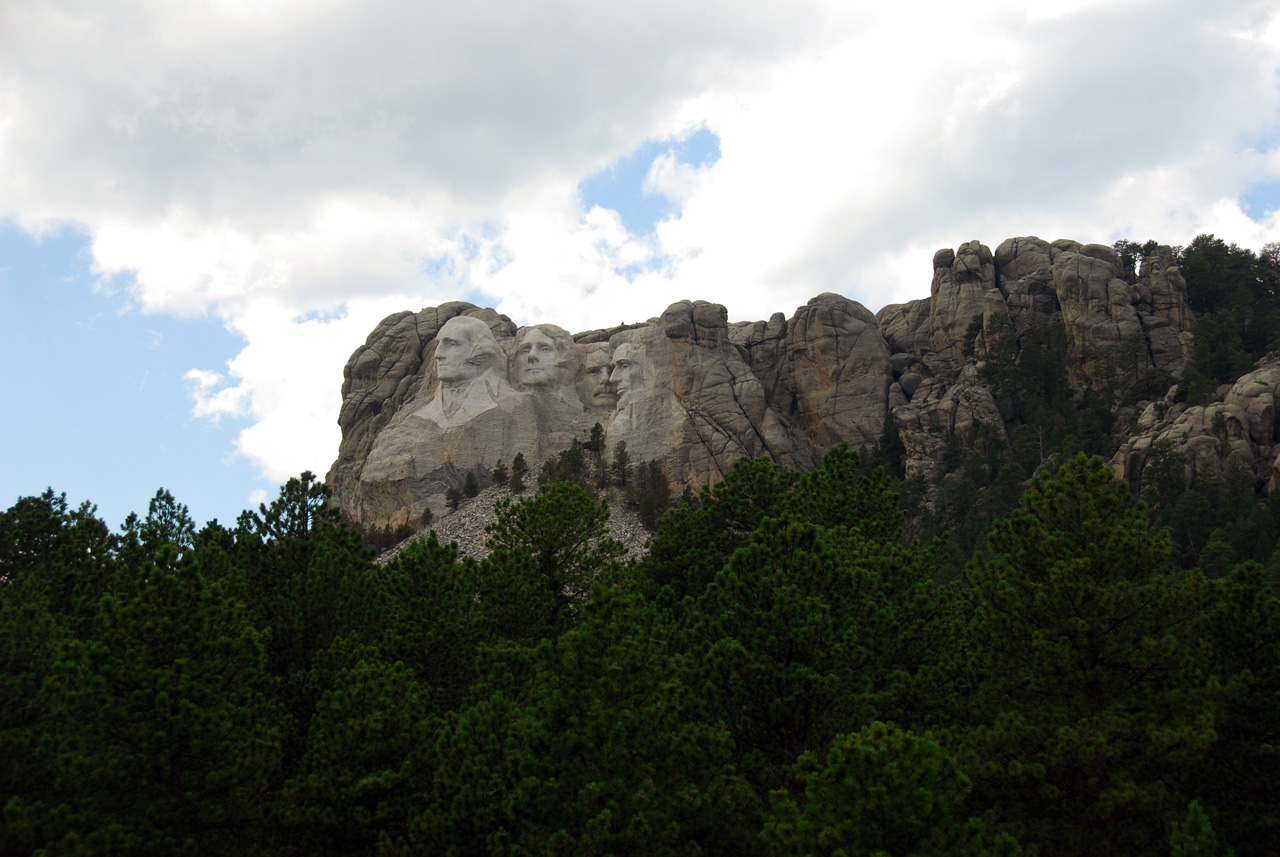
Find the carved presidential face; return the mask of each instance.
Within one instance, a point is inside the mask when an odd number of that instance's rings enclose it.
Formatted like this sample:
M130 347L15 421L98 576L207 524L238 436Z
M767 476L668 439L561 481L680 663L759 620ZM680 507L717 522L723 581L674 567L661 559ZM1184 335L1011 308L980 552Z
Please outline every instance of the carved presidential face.
M547 333L537 328L531 328L522 337L517 349L516 360L517 380L522 386L543 387L552 385L557 379L558 372L556 343Z
M441 328L436 338L435 358L437 375L440 380L447 383L456 383L476 377L487 368L497 350L496 341L487 325L477 319L461 316L449 320Z
M622 407L644 397L648 392L643 353L639 346L624 343L615 350L613 356L613 369L610 376L611 383L618 397L617 406Z
M601 343L589 347L586 354L581 386L579 391L584 403L592 407L611 410L616 407L618 396L611 384L610 377L613 367L612 360L608 346Z

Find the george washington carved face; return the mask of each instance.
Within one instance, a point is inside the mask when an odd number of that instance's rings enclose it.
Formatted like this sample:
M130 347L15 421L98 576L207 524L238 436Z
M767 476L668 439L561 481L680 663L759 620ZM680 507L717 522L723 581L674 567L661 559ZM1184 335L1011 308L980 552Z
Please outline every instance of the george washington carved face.
M477 319L465 316L459 316L451 319L443 325L437 335L435 357L437 376L444 383L455 384L474 378L497 363L500 352L498 344L488 325Z

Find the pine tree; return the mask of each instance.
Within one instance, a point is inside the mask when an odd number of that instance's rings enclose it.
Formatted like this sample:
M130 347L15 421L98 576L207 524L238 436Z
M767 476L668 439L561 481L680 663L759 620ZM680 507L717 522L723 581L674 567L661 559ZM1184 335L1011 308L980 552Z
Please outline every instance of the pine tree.
M1217 739L1197 764L1192 778L1200 804L1209 812L1220 835L1243 857L1259 857L1280 852L1280 794L1274 786L1280 779L1280 755L1275 750L1276 736L1280 734L1280 603L1271 592L1262 567L1253 561L1236 567L1228 578L1212 582L1210 606L1201 619L1201 634L1212 650L1212 670L1224 684L1225 704L1213 723Z
M512 462L510 478L508 484L510 490L512 494L521 494L525 489L528 466L522 453L517 453Z
M605 433L601 423L596 422L591 429L588 441L583 444L583 448L597 456L601 455L605 450Z
M737 548L745 544L764 517L770 514L794 484L796 473L780 468L769 459L762 457L737 461L725 479L700 493L700 507L679 506L664 517L637 572L653 596L664 586L671 585L677 597L701 594Z
M628 485L631 474L630 456L627 450L625 441L619 441L614 450L611 472L615 484L624 488Z
M608 504L602 500L598 503L580 486L570 483L559 483L542 487L537 495L519 503L505 498L494 505L498 520L486 527L492 563L512 574L528 572L541 582L552 601L551 618L553 622L575 611L588 594L594 579L605 566L625 553L625 546L608 536L605 525L609 517Z
M1016 846L1009 837L996 837L991 850L983 840L982 827L967 819L963 801L970 788L969 780L931 735L918 736L881 722L874 722L856 733L836 736L824 755L805 753L793 767L803 794L780 791L773 793L774 810L766 824L763 837L781 854L852 854L969 855L1013 852Z
M1145 853L1146 843L1162 840L1186 803L1186 770L1212 742L1215 699L1201 680L1196 619L1203 594L1203 579L1181 575L1171 560L1168 539L1149 534L1145 512L1101 459L1080 455L1053 476L1038 476L1018 511L995 527L988 540L994 556L977 555L966 572L972 620L962 645L972 685L960 693L971 728L965 737L976 799L1010 827L1022 844L1060 855Z
M41 804L10 801L9 813L53 851L95 853L240 853L253 846L264 809L262 798L280 762L279 713L263 695L269 685L260 633L249 624L245 608L199 572L198 563L178 569L176 547L165 544L152 558L123 574L120 588L99 600L94 639L69 645L44 691L56 716L41 744L56 762L52 787L57 797Z
M1186 819L1182 822L1173 822L1171 835L1169 841L1171 857L1232 857L1232 850L1219 844L1218 837L1199 803L1193 800L1188 805Z

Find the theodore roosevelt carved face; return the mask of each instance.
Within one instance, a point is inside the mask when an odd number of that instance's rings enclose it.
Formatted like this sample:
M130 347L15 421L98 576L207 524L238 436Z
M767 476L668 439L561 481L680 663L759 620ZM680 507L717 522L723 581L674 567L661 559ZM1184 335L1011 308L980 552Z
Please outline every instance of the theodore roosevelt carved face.
M613 364L609 346L604 343L596 343L586 347L584 362L584 369L579 390L582 401L590 407L610 411L616 408L618 396L614 390L610 381Z

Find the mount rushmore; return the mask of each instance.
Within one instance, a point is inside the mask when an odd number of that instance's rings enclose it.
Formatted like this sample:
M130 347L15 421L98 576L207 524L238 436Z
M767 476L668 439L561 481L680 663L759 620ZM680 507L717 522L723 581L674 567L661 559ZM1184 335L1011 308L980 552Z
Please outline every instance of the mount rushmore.
M1131 270L1111 246L1025 237L1006 240L993 252L978 240L935 253L930 297L871 312L855 301L832 293L818 295L788 317L776 312L768 321L729 323L726 307L702 301L680 301L646 322L572 334L550 323L521 327L493 310L458 301L387 317L352 355L343 372L340 449L327 478L341 509L360 526L397 526L443 510L447 490L461 486L469 471L487 485L492 466L521 454L534 467L602 425L607 450L624 441L632 461L660 460L675 490L717 481L743 456L768 456L787 467L810 469L826 449L845 441L855 448L876 444L891 417L904 446L906 476L932 475L953 436L966 440L985 426L1009 433L1013 427L980 371L987 343L1000 336L1015 342L1035 325L1061 325L1066 331L1069 378L1081 390L1126 341L1142 346L1129 358L1176 377L1193 356L1195 322L1173 251L1159 246ZM1112 463L1118 475L1134 481L1154 440L1170 437L1195 460L1239 458L1261 478L1275 482L1275 398L1280 395L1280 365L1265 364L1204 407L1168 400L1139 403Z

